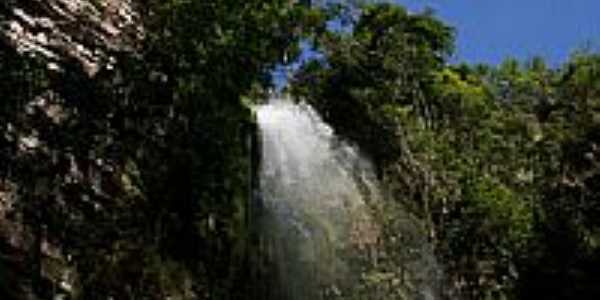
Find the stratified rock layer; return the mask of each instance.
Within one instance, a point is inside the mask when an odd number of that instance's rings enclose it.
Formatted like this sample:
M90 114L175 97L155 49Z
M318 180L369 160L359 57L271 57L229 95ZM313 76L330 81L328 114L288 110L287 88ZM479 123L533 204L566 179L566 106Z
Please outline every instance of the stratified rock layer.
M29 0L27 1L17 1L9 5L0 32L0 36L6 43L14 48L20 53L43 57L49 61L48 67L54 69L62 69L65 63L77 62L88 76L93 77L101 68L110 68L114 61L111 53L127 51L133 51L145 35L139 19L140 15L136 11L131 0L102 0L98 1L84 0Z

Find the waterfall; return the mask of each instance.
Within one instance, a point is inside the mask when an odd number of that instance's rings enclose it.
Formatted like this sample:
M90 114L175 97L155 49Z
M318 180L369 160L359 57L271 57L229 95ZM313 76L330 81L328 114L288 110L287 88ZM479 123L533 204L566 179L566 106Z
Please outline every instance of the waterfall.
M383 212L393 208L385 205L370 161L361 155L357 148L336 137L332 129L324 123L312 107L303 103L295 103L285 98L274 98L267 104L256 107L261 147L260 192L264 212L259 226L264 239L264 252L274 266L270 271L275 278L269 298L279 300L356 299L436 299L436 273L438 269L425 240L425 235L420 232L415 222L405 213L395 214L402 228L393 227L402 243L398 243L398 252L404 253L402 265L394 265L390 250L382 243L384 234L390 234ZM415 250L422 253L413 259Z

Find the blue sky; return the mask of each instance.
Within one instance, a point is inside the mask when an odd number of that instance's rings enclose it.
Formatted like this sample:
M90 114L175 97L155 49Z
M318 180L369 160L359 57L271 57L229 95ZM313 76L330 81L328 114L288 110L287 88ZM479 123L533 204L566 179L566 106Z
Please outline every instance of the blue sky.
M565 62L574 50L586 48L600 53L600 0L392 0L417 13L427 6L433 8L436 16L456 29L456 50L451 62L498 64L508 57L512 57L525 61L537 55L541 56L552 66L556 67ZM279 68L273 72L276 85L280 87L286 83L285 70ZM306 48L300 60L313 59L316 54Z
M555 66L565 61L571 52L579 48L591 47L592 50L600 51L600 0L396 0L395 2L406 6L409 10L419 11L427 5L435 10L437 16L455 28L457 36L455 61L464 61L472 63L487 63L496 64L510 56L525 60L537 55L544 57L550 64Z

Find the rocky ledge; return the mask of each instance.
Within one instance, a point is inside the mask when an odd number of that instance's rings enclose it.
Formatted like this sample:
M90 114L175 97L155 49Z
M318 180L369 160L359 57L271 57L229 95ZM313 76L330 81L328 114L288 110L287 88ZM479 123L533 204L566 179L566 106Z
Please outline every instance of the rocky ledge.
M140 21L140 15L137 11L132 0L38 0L18 1L10 2L0 5L0 21L2 25L0 29L0 38L7 44L22 54L41 56L48 62L48 67L53 70L62 70L66 63L77 63L88 76L92 77L103 68L110 68L114 61L113 53L135 51L144 37L144 31Z

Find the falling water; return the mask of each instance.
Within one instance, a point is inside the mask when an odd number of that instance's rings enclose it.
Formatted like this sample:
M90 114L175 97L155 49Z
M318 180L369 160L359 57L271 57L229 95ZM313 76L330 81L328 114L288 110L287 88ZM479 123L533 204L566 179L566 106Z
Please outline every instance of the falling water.
M417 251L428 254L411 260L408 255L403 255L405 262L389 271L391 262L396 262L384 245L382 235L386 234L384 215L378 215L384 203L370 161L361 156L357 149L337 138L331 128L321 120L317 113L307 104L297 104L285 99L272 99L270 103L256 108L262 152L260 175L260 191L265 213L260 226L268 245L265 251L275 266L272 271L277 280L273 282L271 299L284 300L331 299L424 299L435 299L435 274L437 267L422 233L410 218L396 213L395 218L405 220L395 234L406 243L398 246L398 251L407 254Z

